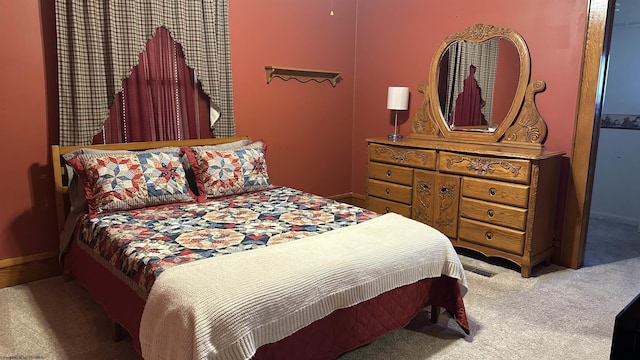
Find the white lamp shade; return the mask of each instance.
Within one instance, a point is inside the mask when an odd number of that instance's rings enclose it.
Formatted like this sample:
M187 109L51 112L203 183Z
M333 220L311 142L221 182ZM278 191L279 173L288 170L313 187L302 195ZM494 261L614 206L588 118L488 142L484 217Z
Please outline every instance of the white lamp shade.
M394 110L408 110L409 88L407 87L389 87L388 90L387 105L387 109Z

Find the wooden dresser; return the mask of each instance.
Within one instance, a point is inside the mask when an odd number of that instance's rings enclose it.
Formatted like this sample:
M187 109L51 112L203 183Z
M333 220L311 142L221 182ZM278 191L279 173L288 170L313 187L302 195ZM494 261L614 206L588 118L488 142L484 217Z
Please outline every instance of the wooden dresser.
M557 202L563 152L548 150L544 145L548 129L535 103L536 94L545 90L546 84L541 80L530 81L531 60L528 48L522 36L513 30L486 24L477 24L445 37L434 54L429 71L429 82L419 84L418 91L424 94L422 103L413 114L411 121L411 134L404 140L397 141L386 139L367 139L368 155L367 206L378 213L395 212L430 225L449 237L455 247L472 249L485 255L507 259L520 266L522 277L529 277L533 266L550 261L559 240L554 239ZM496 62L472 63L480 56L495 57ZM477 66L483 77L472 71Z
M563 152L554 152L543 149L510 147L499 144L472 144L441 139L435 140L411 139L395 142L384 139L367 139L369 155L367 193L368 208L379 213L395 212L425 223L441 231L450 238L454 246L475 250L487 256L494 256L507 259L521 266L521 277L529 277L532 267L542 262L549 262L553 253L554 232L556 213L556 204Z

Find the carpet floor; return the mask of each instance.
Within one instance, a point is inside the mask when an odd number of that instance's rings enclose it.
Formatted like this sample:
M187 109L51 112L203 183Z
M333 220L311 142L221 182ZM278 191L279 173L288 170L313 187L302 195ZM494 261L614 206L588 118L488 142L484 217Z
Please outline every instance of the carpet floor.
M555 265L535 267L531 278L521 279L518 268L507 263L484 258L460 250L460 256L465 266L470 290L464 299L471 328L471 335L464 335L456 323L444 313L437 324L429 323L429 308L418 314L407 327L390 333L369 344L341 356L342 360L500 359L609 359L615 315L640 292L640 238L637 227L591 218L584 268L577 270L566 269ZM140 359L133 349L131 339L115 342L111 341L110 322L98 305L94 303L86 291L74 282L64 282L60 276L0 290L0 359Z

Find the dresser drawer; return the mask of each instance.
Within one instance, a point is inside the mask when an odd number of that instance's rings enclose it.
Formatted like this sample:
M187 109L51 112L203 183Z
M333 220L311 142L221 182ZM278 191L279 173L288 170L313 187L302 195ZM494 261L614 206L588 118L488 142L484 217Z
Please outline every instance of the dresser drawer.
M530 168L530 162L526 160L483 157L470 155L445 152L439 153L438 170L445 171L465 175L470 175L521 183L525 184L529 184Z
M525 230L527 210L525 209L467 198L463 197L461 201L460 214L461 216L497 225L504 226L520 230Z
M368 209L375 212L382 214L392 212L407 217L411 217L411 206L409 205L382 199L370 196L368 196Z
M370 195L385 199L390 200L401 202L407 204L411 204L412 192L412 187L386 182L381 181L373 179L368 179L368 189L367 193Z
M408 148L397 146L392 146L370 143L369 146L369 160L409 166L430 169L435 169L436 159L436 155L435 150L431 150Z
M464 177L462 185L462 196L467 197L495 202L508 205L526 208L528 204L529 192L529 186L481 179Z
M522 255L525 233L521 231L514 230L464 218L461 218L459 224L459 237L460 239L509 252L518 255Z
M389 164L383 163L370 162L368 167L369 177L372 178L401 184L406 185L412 185L413 181L413 169Z

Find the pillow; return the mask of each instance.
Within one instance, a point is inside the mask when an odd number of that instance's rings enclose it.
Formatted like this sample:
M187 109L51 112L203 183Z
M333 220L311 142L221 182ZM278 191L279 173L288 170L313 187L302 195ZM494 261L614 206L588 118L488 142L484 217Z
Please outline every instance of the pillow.
M241 139L243 140L239 140L232 142L213 145L207 145L193 146L190 148L198 148L211 150L215 149L216 150L235 150L243 147L253 143L252 140L248 139Z
M264 142L255 142L235 150L208 149L204 147L183 148L183 152L187 157L194 171L198 186L198 190L200 195L199 200L265 189L270 187L270 181L268 176L265 155Z
M104 151L88 149L81 149L62 156L79 176L83 183L90 216L106 212L122 210L128 210L150 206L174 203L194 202L196 197L188 187L184 169L180 160L180 149L176 147L172 147L142 151Z
M263 141L259 140L254 141L245 139L227 143L214 145L210 145L192 146L189 148L195 151L207 150L233 150L253 148L262 148L265 153L266 151L266 145Z
M194 147L200 149L213 150L233 150L241 148L253 144L252 140L248 139L244 139L231 142L213 145L208 145L196 146ZM181 155L182 164L185 169L186 175L190 189L197 197L200 197L196 179L188 159L184 156Z
M87 204L82 183L74 173L73 169L69 165L65 165L70 178L67 193L69 197L70 206L69 213L68 213L60 235L60 244L59 248L61 256L67 252L71 242L74 231L78 221L84 214L88 212Z

